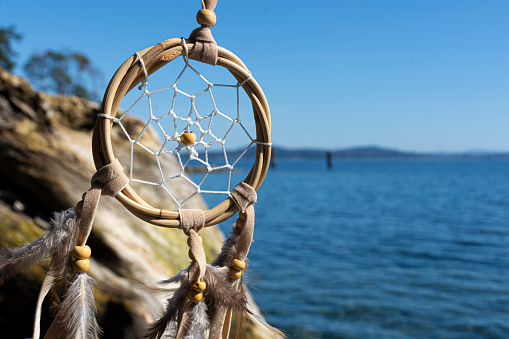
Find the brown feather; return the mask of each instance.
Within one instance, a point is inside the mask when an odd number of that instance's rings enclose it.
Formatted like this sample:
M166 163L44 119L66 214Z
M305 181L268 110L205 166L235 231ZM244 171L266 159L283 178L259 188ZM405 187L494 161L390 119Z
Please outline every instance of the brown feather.
M241 231L238 227L234 226L231 231L228 238L224 242L220 253L212 263L212 266L218 266L220 267L225 266L229 266L236 254L236 242L240 235Z
M211 266L208 266L204 278L207 284L207 288L204 292L204 296L209 306L215 310L217 306L222 307L230 308L235 311L242 312L247 312L247 300L245 296L242 292L237 290L228 277L229 269L227 268L219 268Z

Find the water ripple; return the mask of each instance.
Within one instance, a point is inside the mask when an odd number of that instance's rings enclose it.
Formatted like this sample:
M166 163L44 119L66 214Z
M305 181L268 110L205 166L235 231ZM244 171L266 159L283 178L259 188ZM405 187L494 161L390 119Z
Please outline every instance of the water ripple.
M279 160L277 171L272 169L259 193L254 244L250 255L252 274L258 289L253 293L270 323L285 330L294 338L509 338L509 161L435 161L431 162L379 161L353 161L337 162L333 171L326 171L320 163Z

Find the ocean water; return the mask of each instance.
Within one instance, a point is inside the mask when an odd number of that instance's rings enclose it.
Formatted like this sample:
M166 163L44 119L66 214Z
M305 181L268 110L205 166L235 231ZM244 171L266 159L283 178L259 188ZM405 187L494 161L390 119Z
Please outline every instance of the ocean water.
M279 160L277 169L271 169L258 194L254 242L249 255L251 271L248 275L256 301L269 323L287 332L290 338L509 338L509 161L496 160L406 161L335 161L333 170L326 170L324 161ZM224 198L213 195L205 196L211 206ZM233 221L229 221L220 226L228 234ZM232 182L238 182L244 173L237 173Z

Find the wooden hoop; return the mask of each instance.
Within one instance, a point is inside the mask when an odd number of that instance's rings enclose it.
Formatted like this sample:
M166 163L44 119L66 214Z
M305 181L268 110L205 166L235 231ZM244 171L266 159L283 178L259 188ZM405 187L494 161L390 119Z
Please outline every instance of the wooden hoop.
M256 140L261 143L256 144L256 155L254 164L244 181L256 190L260 187L266 175L270 164L271 148L270 130L271 126L269 106L262 90L258 83L252 78L245 64L235 55L229 51L218 46L218 55L217 64L229 70L239 83L244 83L242 86L252 103L256 128ZM129 58L121 65L112 78L106 90L103 100L101 109L102 113L111 117L116 117L119 106L124 96L145 78L144 72L139 59L135 54ZM141 219L158 226L176 228L180 225L179 212L155 208L139 197L129 184L116 197L128 210ZM166 40L152 47L146 48L138 53L143 60L148 75L150 75L183 53L183 39L174 38ZM111 140L111 130L114 123L111 119L101 117L96 122L93 135L92 146L95 165L97 169L113 162L116 158L113 151ZM232 199L228 197L223 202L211 209L204 212L207 226L211 226L226 220L239 211ZM188 53L192 52L194 44L186 41Z

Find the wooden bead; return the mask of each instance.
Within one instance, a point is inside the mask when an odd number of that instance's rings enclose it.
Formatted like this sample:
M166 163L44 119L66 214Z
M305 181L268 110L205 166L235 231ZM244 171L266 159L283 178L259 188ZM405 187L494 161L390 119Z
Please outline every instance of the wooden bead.
M88 271L90 268L90 261L87 259L83 260L75 260L72 265L74 271L79 273L84 272L88 272Z
M192 290L199 292L203 292L206 288L206 282L204 281L197 281L191 286Z
M243 261L237 259L233 259L231 265L232 268L236 270L241 271L245 269L246 265L247 264Z
M76 259L82 260L87 259L91 256L91 248L87 245L83 246L75 246L72 251L72 256Z
M187 243L187 245L190 246L191 240L188 236ZM199 239L202 244L203 242L203 238L200 236L198 236Z
M80 201L76 204L75 209L76 210L77 214L81 215L82 214L84 201L82 200Z
M180 135L181 142L185 145L191 145L195 143L196 139L196 134L193 132L185 132Z
M233 268L230 272L230 279L234 280L238 280L242 275L242 272L234 269Z
M244 221L248 220L247 219L247 213L243 212L239 212L239 218Z
M246 223L247 222L241 219L237 219L236 222L236 226L240 229L242 229L240 230L244 229Z
M196 303L200 302L203 298L203 293L192 290L190 290L188 294L188 299L192 302Z
M206 9L203 9L199 10L196 16L196 21L197 19L198 24L203 25L210 27L213 27L216 23L216 16L214 12L210 10Z

